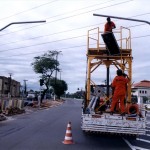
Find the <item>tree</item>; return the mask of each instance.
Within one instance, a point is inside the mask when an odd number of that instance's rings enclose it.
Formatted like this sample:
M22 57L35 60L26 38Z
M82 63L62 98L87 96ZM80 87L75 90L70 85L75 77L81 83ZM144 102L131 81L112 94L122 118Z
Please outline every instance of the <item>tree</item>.
M48 90L50 87L50 79L52 76L55 70L57 70L59 73L59 67L58 69L59 63L55 56L56 56L60 53L57 51L48 51L48 52L44 54L41 56L34 57L34 62L30 64L34 67L33 68L34 72L38 74L41 74L41 76L40 76L42 80L39 81L41 86L43 85L47 86L46 87L42 93L41 98L41 103L43 99L45 95L45 94ZM40 81L42 81L43 79L42 85Z
M57 96L59 100L60 98L60 96L66 93L64 92L68 90L68 88L67 83L63 80L59 80L55 78L53 78L50 80L50 85L53 87L54 91L54 92Z

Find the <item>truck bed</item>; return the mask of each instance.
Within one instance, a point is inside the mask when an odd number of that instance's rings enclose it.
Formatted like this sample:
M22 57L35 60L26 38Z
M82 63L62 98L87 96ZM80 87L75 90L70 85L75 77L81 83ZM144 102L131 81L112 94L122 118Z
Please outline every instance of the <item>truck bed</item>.
M127 116L129 115L124 116L120 116L120 114L115 114L111 115L108 113L103 113L102 115L98 114L82 114L82 123L81 127L83 131L92 132L93 132L112 133L136 135L143 135L146 133L146 129L145 122L146 122L145 117L138 117L140 116L132 117Z

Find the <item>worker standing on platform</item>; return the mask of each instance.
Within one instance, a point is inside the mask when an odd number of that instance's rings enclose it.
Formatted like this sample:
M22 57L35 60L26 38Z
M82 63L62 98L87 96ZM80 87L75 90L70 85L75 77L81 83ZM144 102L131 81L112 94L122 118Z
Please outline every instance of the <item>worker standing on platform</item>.
M121 115L125 115L125 108L124 101L126 94L126 86L127 84L130 80L128 76L126 74L127 78L124 77L123 74L122 70L120 69L117 70L117 75L114 79L112 85L113 90L114 88L114 92L113 96L110 110L111 112L111 114L113 114L115 106L116 106L119 100L120 100L120 103Z
M110 17L108 17L107 20L107 22L104 27L104 33L108 32L112 32L112 29L116 28L116 27L115 23L111 21Z

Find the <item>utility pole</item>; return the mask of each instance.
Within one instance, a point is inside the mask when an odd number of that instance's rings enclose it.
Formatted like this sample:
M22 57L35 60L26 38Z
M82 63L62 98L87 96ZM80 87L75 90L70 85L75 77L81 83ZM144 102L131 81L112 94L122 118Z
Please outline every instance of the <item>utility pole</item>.
M9 73L10 77L9 76L9 81L8 94L8 98L11 98L11 93L12 95L11 90L11 79L12 73Z
M20 94L23 101L23 87L24 86L20 85Z
M24 82L24 96L26 97L27 88L26 81L29 81L27 80L23 80Z
M60 69L60 81L61 79L61 73L62 71Z
M57 74L57 64L56 64L55 73L55 88L56 86ZM62 52L63 51L56 51L56 62L57 63L58 58L58 54ZM54 101L56 98L56 96L54 92Z

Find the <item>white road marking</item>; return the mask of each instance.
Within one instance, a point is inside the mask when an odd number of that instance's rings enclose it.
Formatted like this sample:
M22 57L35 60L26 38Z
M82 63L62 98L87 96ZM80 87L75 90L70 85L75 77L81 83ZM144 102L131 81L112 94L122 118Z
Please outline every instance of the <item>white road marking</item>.
M146 134L146 136L150 136L150 134Z
M129 142L129 141L124 138L123 139L132 150L150 150L142 147L134 146ZM143 142L148 142L149 144L150 141L137 138L136 139L136 140L145 141Z
M150 143L150 141L149 140L139 139L141 138L136 138L136 140L145 142Z
M126 143L132 150L136 150L135 147L131 145L129 141L123 138L123 139Z
M142 147L135 146L133 147L137 150L150 150L148 149L142 148Z

